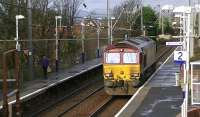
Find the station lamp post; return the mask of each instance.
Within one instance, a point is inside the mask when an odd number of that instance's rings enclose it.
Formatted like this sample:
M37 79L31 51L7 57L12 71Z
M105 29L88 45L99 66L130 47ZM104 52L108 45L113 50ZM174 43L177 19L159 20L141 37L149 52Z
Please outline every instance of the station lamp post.
M112 20L115 20L115 17L111 17L111 29L110 34L111 32L110 36L111 34L111 45L113 41L113 27Z
M144 28L143 24L144 26L143 21L144 23L143 18L143 0L141 0L141 10L140 8L141 16L141 20L140 18L141 22L141 28L142 36L144 36Z
M111 31L110 22L111 24L110 19L111 21L110 14L110 0L107 0L107 14L108 28L108 44L112 44L111 37Z
M97 32L97 58L101 57L100 56L100 43L99 39L100 35L100 23L98 19Z
M19 51L20 51L19 37L19 21L20 19L24 19L24 16L22 15L16 15L16 39L15 37L16 43L16 50Z
M164 22L163 11L161 9L161 23L162 25L161 30L163 36L164 34Z
M62 17L60 16L55 16L56 22L56 72L58 72L59 66L58 53L58 25L57 27L58 23L58 19L60 19L60 22ZM61 23L60 24L61 26Z
M100 35L100 27L101 29L100 24L101 26L100 22L101 18L97 18L97 23L95 20L94 23L96 24L97 28L97 58L101 57L100 56L100 39L99 41Z
M81 43L82 47L81 60L83 64L85 61L85 49L84 45L85 33L85 18L86 18L88 17L83 17L82 21L81 22Z

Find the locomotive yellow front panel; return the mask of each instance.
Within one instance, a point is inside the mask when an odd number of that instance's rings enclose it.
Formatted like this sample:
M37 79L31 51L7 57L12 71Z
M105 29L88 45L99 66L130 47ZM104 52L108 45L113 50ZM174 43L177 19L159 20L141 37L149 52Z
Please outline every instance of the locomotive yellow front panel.
M104 79L107 80L124 80L129 81L133 79L134 78L139 79L141 71L140 69L140 65L139 64L129 65L124 65L116 64L118 65L109 64L105 64L103 65L104 73Z

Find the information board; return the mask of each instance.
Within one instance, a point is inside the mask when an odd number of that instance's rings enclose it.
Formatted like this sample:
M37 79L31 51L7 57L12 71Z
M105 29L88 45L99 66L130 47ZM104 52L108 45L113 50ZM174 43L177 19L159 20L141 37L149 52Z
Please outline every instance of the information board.
M179 46L183 45L183 42L166 42L166 46Z

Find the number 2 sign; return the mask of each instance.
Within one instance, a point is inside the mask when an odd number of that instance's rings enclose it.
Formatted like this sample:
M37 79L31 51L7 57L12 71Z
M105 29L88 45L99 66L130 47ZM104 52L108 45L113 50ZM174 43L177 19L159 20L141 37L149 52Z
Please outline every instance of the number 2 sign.
M181 64L186 62L187 55L186 51L174 51L174 62L179 63Z

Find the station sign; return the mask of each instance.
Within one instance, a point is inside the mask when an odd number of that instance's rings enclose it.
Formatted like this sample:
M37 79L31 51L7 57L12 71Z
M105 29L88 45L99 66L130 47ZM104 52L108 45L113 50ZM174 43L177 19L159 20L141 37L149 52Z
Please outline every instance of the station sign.
M183 45L183 42L166 42L166 46L179 46Z
M182 64L186 63L187 56L187 52L185 51L174 51L174 62L178 64Z

